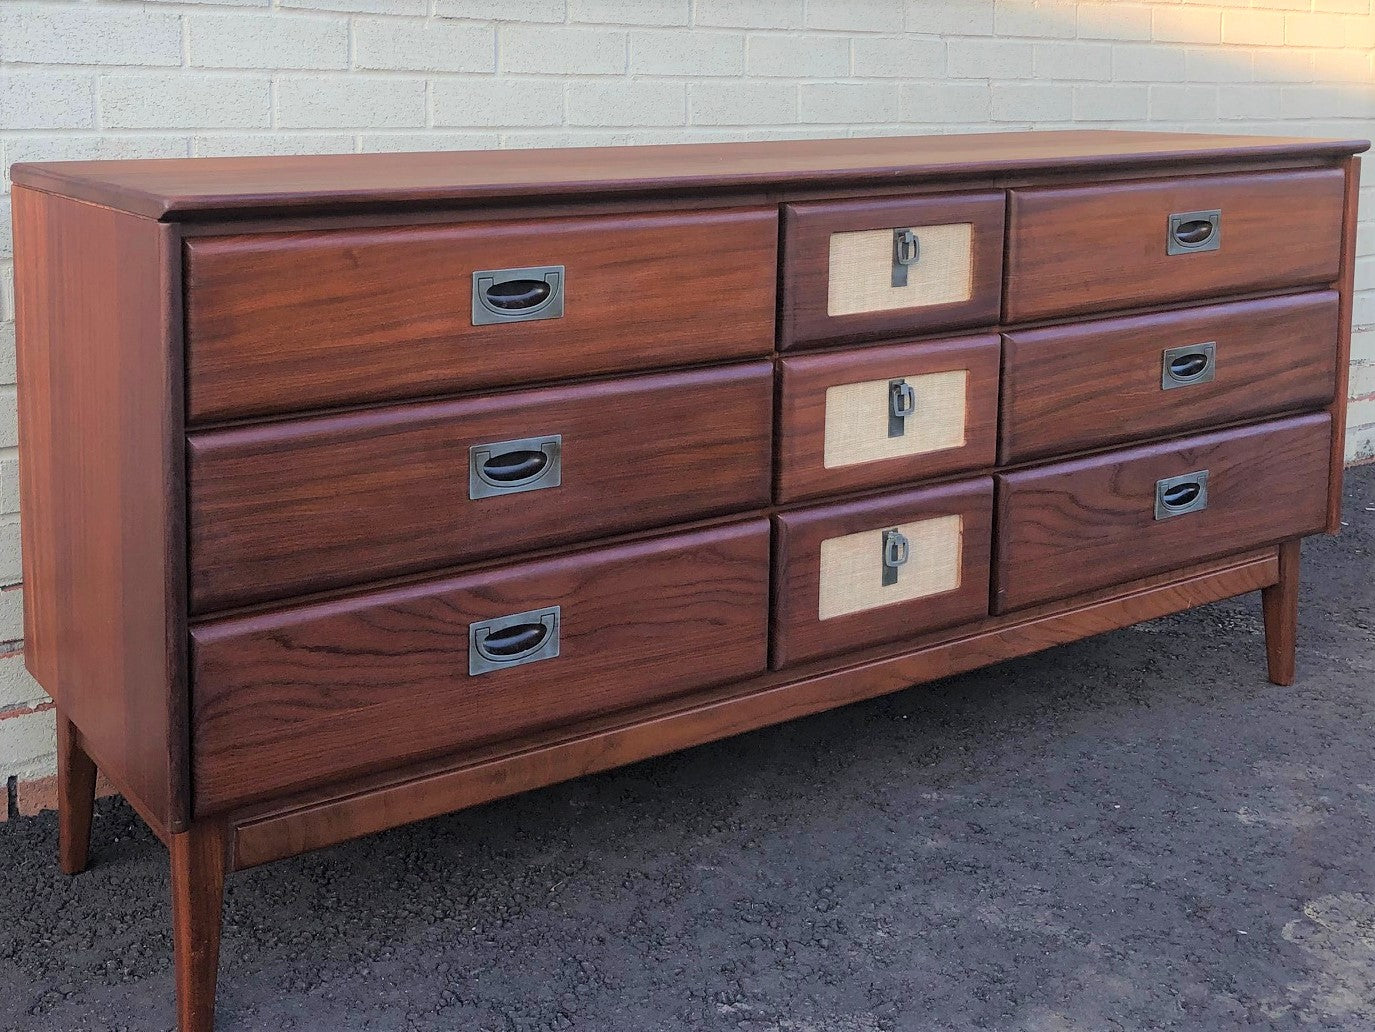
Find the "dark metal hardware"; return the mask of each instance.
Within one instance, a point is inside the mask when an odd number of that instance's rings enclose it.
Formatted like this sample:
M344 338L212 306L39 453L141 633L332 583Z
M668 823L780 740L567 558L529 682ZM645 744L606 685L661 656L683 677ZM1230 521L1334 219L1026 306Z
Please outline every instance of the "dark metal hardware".
M882 536L882 584L885 586L897 584L899 568L907 563L910 557L910 542L896 527L885 531Z
M561 485L561 434L476 445L469 448L469 496L472 500L555 487Z
M1206 509L1208 502L1208 470L1202 470L1156 481L1154 518L1158 520Z
M559 656L560 607L556 606L525 612L469 624L469 676L514 667Z
M889 381L889 404L888 435L891 439L905 435L906 419L914 413L916 408L916 401L914 389L903 379L899 378Z
M1171 255L1215 251L1220 248L1221 234L1221 209L1170 214L1168 219L1167 254Z
M565 274L564 265L496 270L482 270L473 273L472 323L476 326L508 322L531 321L558 318L563 315L564 284Z
M1165 349L1162 356L1161 388L1165 390L1214 381L1216 369L1216 342L1206 342L1194 345L1188 345Z
M914 230L909 228L901 228L893 230L893 257L891 283L891 287L906 287L908 283L908 268L920 260L920 241Z

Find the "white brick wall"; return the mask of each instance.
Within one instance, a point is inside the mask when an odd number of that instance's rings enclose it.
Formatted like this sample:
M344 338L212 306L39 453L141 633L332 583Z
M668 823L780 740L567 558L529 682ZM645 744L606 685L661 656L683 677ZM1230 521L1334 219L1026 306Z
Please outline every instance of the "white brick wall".
M1089 126L1375 137L1375 15L1368 0L597 0L0 0L0 166L6 170L0 201L0 587L0 665L0 778L51 770L51 710L12 652L21 633L15 448L12 256L9 241L8 167L12 162L62 159L614 144ZM1363 189L1348 457L1375 458L1375 184Z

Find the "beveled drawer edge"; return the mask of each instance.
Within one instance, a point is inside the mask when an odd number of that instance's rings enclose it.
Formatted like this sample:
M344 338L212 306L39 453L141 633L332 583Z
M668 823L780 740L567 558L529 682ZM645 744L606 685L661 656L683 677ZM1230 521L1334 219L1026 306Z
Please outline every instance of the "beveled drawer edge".
M1152 619L1268 587L1279 581L1278 551L1274 547L1248 551L1049 604L943 631L913 648L911 643L861 653L755 678L644 710L635 722L593 722L531 740L514 749L505 746L455 760L439 761L293 798L284 798L224 816L232 831L232 867L244 869L526 791L780 723Z

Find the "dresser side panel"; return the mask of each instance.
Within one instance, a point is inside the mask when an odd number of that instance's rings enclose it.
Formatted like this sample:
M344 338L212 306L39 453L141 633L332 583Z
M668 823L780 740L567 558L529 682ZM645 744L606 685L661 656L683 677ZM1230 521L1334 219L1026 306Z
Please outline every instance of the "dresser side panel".
M26 666L75 725L98 762L163 835L184 827L187 819L185 661L181 403L178 246L173 226L16 186L13 195L15 247L21 494Z
M1342 245L1338 278L1333 285L1340 295L1336 388L1333 402L1329 409L1332 418L1333 432L1326 533L1332 535L1340 534L1345 454L1346 420L1350 389L1350 356L1353 328L1353 309L1357 252L1361 159L1352 156L1343 163L1346 178L1344 191Z

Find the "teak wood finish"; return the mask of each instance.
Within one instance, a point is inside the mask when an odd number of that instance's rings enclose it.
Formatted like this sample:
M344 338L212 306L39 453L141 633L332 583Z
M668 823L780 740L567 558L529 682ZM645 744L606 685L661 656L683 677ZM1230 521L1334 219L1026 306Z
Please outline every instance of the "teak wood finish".
M770 500L773 368L762 362L416 405L194 433L189 438L188 472L191 612L197 613L449 566L491 556L517 557L529 549L762 507ZM555 435L562 436L562 483L556 488L474 499L469 496L468 455L474 445Z
M1293 681L1301 536L1338 528L1360 142L1102 131L535 152L54 163L13 167L27 666L58 703L62 868L85 867L97 765L169 846L180 1032L212 1029L222 889L226 873L575 776L794 718L1241 593L1262 590L1270 679ZM969 301L828 316L829 235L960 221L973 228ZM925 371L965 373L964 441L934 451L826 467L826 391ZM820 619L818 554L825 540L960 515L960 573L948 591ZM474 326L469 305L476 270L563 265L567 279L563 317L510 325ZM469 447L563 433L563 480L557 488L482 500L467 497ZM482 620L560 606L560 653L519 667L469 674L470 636ZM1169 215L1221 209L1218 250L1166 255ZM1209 469L1209 508L1155 520L1156 481ZM1213 378L1162 390L1163 350L1214 343Z
M780 348L786 349L820 343L850 343L879 338L909 336L927 332L996 323L1001 299L1004 216L1004 197L998 192L892 200L872 200L784 205L783 212L783 256L780 288ZM827 281L830 268L829 242L833 234L898 228L969 224L972 238L969 296L966 300L901 309L833 315L827 309Z
M1340 299L1335 290L1004 333L1000 461L1010 463L1067 453L1240 419L1325 406L1333 401L1336 390ZM1164 351L1206 344L1214 345L1213 378L1162 390Z
M769 541L766 521L754 521L593 550L278 611L203 624L192 632L194 801L198 813L213 813L244 802L435 753L451 753L759 673L766 667ZM559 605L559 655L554 659L473 677L467 676L470 623Z
M982 336L787 357L779 361L779 444L777 458L777 495L780 503L818 497L843 491L901 484L950 473L993 466L997 447L998 395L1000 348L996 336ZM959 370L968 372L962 445L873 461L827 467L825 452L828 389L850 383L919 376ZM876 424L875 434L887 431Z
M405 398L593 374L766 355L772 350L777 213L772 209L691 214L641 215L211 238L187 242L187 419L191 422ZM473 325L471 317L473 271L563 265L564 317L505 326Z
M1337 276L1341 253L1344 177L1338 168L1218 177L1182 177L1166 181L1015 190L1009 193L1008 273L1003 321L1011 323L1272 288L1328 284ZM1164 247L1169 214L1220 209L1221 248L1171 256Z

